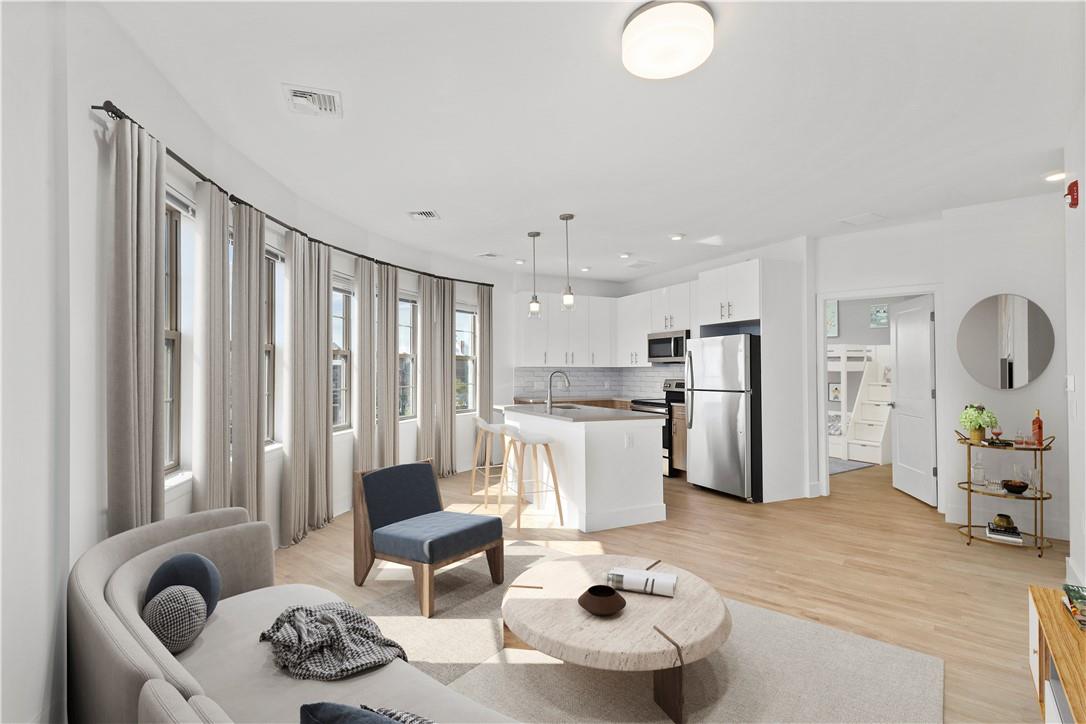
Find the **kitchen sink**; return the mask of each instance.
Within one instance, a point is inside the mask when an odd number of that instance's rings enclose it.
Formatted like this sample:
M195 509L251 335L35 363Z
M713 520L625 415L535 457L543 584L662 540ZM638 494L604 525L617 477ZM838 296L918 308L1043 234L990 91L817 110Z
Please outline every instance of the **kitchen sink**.
M570 404L552 404L551 409L579 409L579 406Z

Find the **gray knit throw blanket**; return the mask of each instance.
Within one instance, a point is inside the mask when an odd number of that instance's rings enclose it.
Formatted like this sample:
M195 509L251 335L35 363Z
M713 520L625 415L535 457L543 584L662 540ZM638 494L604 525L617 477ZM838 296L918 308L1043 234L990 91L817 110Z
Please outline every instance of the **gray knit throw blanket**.
M269 629L261 633L260 641L270 641L277 666L284 668L294 677L299 679L338 680L366 670L384 665L396 658L407 659L404 649L397 643L383 636L378 626L368 617L344 601L312 606L292 606L283 611Z

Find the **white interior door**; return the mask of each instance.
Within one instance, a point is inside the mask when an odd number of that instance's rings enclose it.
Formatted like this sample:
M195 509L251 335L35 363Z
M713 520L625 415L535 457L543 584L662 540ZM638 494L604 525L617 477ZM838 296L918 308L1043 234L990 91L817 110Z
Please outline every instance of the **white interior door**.
M937 505L935 401L934 396L934 329L932 296L926 295L890 306L890 326L893 361L892 378L892 474L894 487L932 506Z

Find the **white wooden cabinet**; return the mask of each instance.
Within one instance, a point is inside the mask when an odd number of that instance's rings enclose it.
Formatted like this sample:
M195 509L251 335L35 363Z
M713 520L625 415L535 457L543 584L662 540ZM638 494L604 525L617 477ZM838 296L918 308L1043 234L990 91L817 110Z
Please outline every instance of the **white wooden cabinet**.
M589 342L589 322L591 302L591 297L577 297L573 310L563 310L561 303L562 294L554 293L540 294L543 316L547 321L547 344L544 364L552 366L588 366L590 357Z
M650 291L650 332L688 329L691 324L692 283L686 282Z
M616 340L615 365L621 367L650 366L647 356L647 339L651 326L651 292L644 292L619 298L616 304Z
M588 316L587 339L588 355L584 362L589 366L608 367L615 366L616 300L612 298L598 297L592 297L588 300Z
M760 319L760 263L758 259L700 272L696 286L696 321L698 325L715 324L726 322L748 321Z

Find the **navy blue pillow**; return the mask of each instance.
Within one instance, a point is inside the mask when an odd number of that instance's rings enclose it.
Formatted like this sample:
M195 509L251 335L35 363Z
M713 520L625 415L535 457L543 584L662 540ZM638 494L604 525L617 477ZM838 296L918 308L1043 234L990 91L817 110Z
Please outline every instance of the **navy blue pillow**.
M300 706L300 724L396 724L393 720L375 711L361 707L327 702L308 704Z
M213 562L204 556L194 553L183 553L174 556L162 563L150 578L144 600L145 604L168 587L177 585L195 588L200 593L206 604L208 617L214 610L221 594L221 575Z

